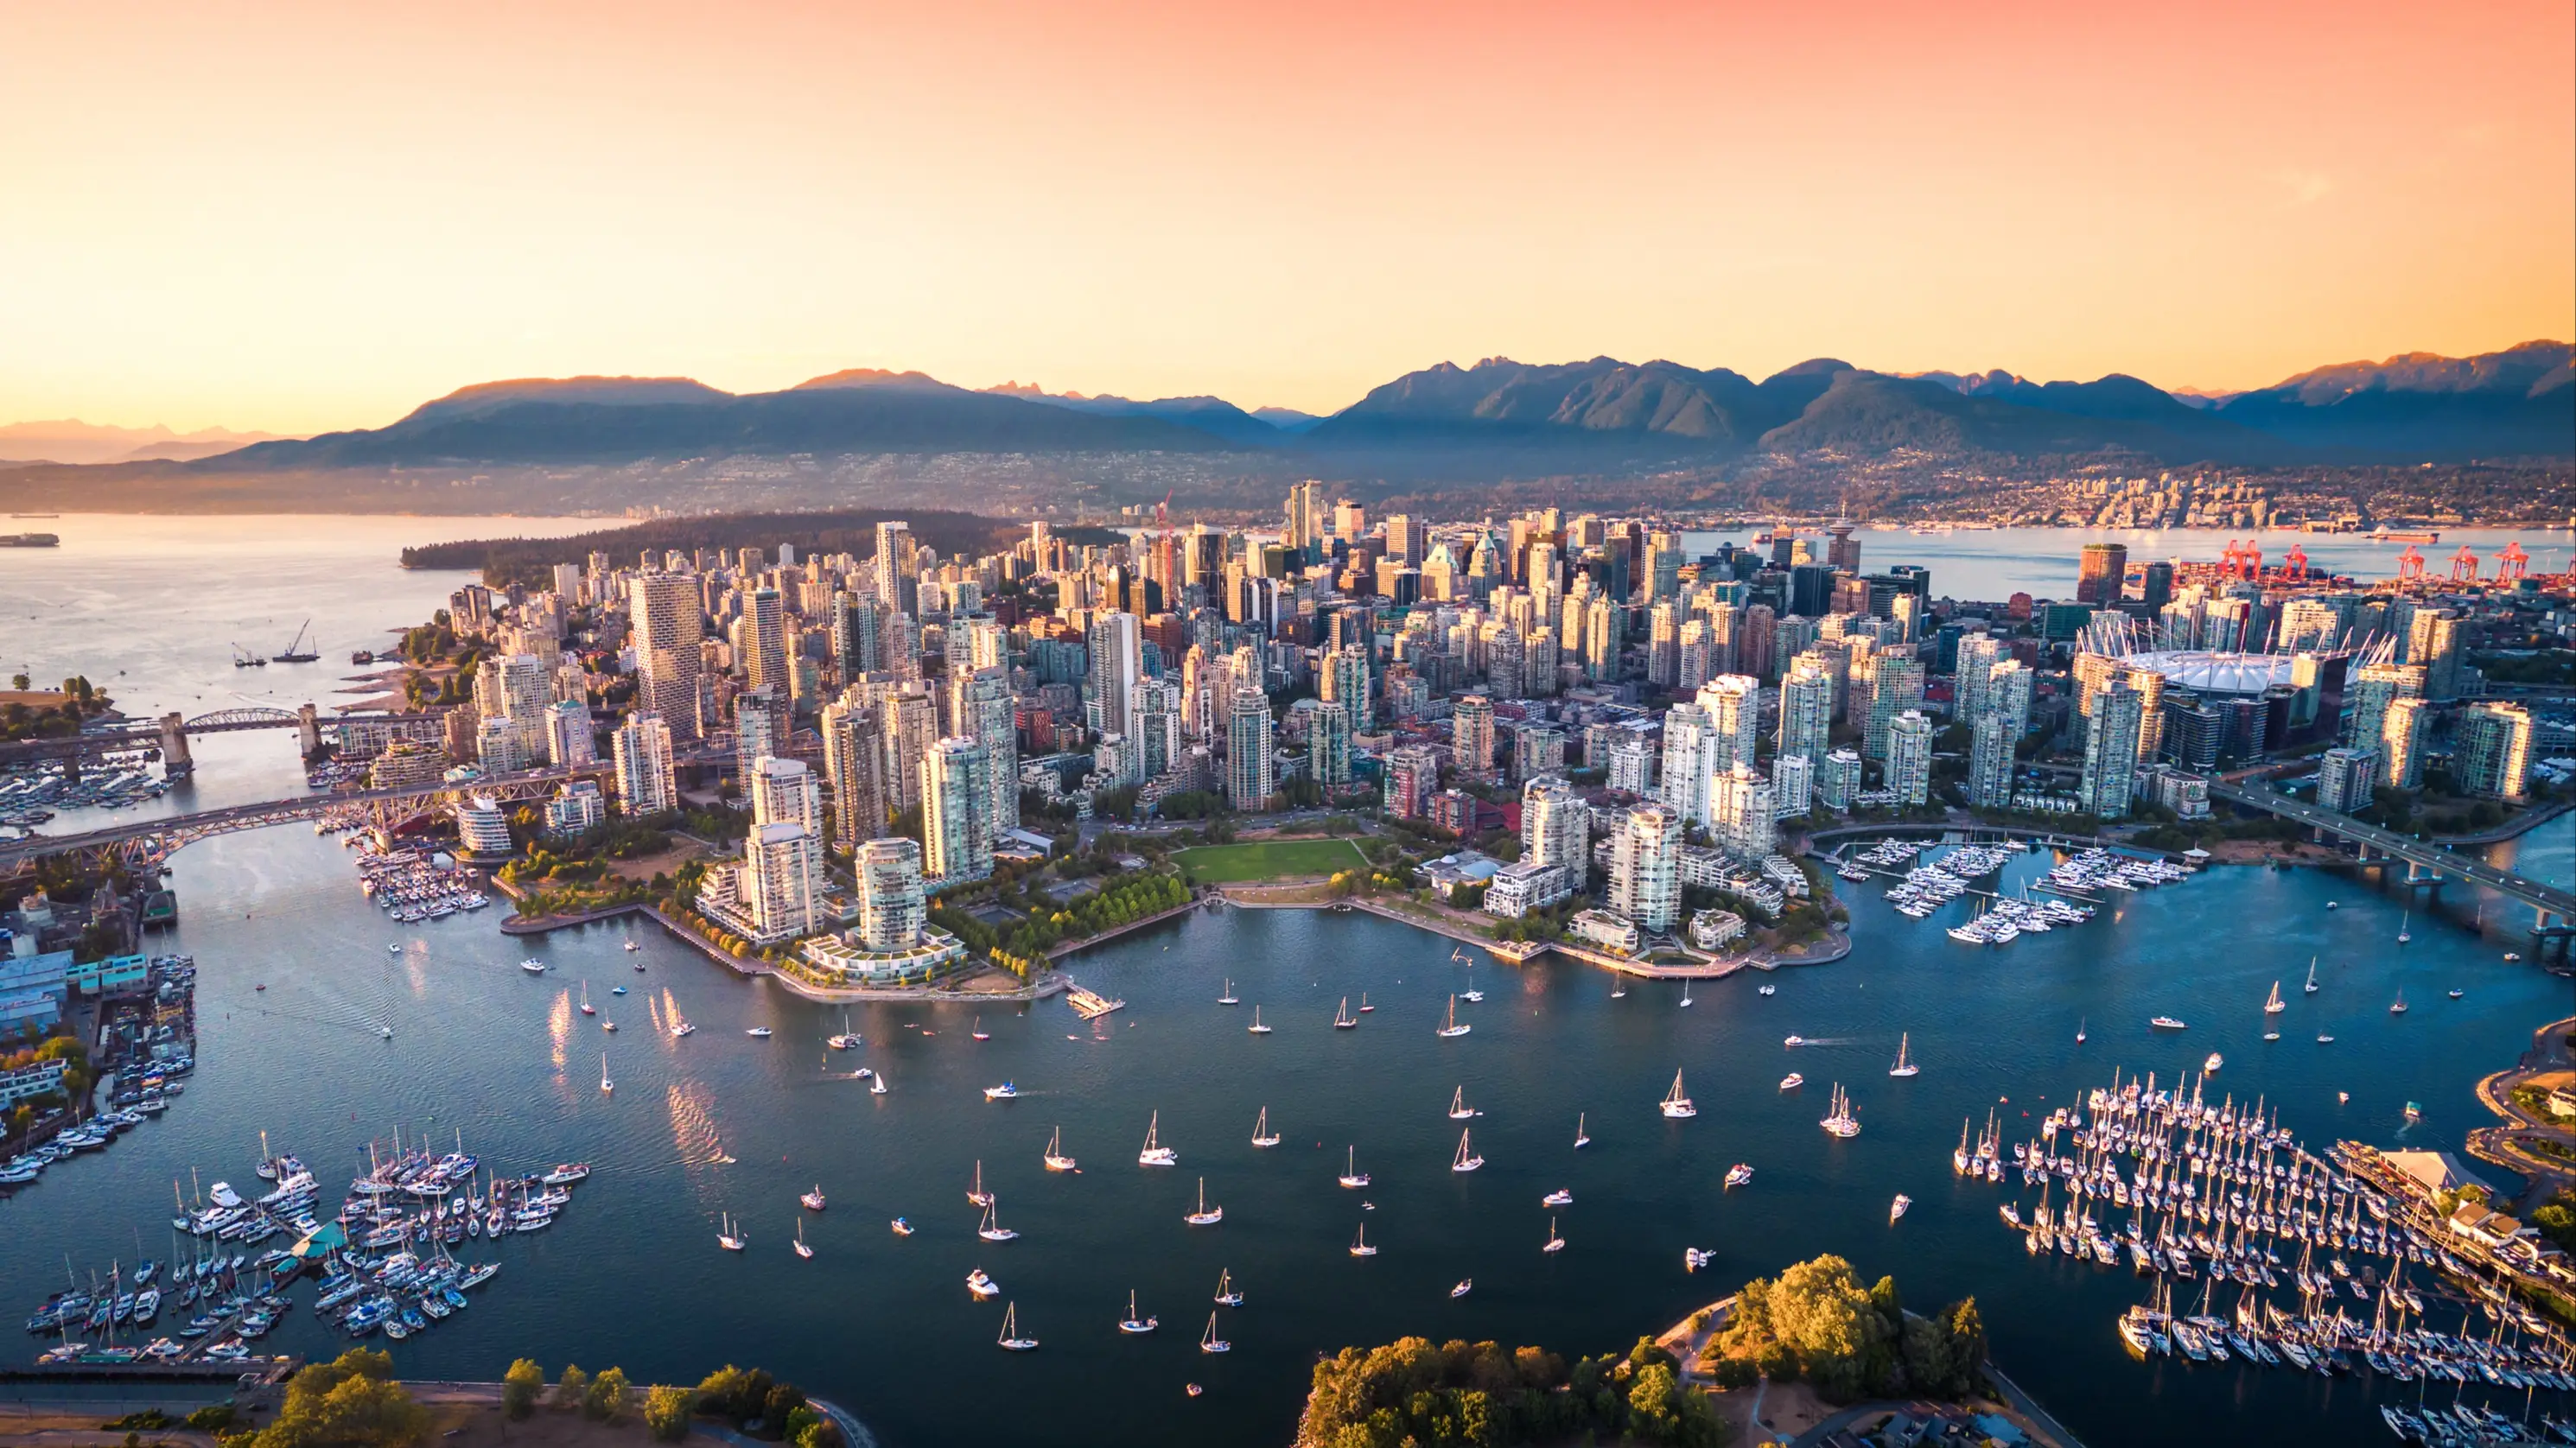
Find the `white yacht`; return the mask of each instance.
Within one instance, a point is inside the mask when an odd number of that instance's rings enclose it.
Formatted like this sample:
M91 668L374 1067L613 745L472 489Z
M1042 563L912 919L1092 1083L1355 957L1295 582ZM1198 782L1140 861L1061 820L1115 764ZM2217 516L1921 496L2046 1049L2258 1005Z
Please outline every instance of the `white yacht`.
M1001 1226L997 1219L997 1205L988 1199L983 1222L978 1231L978 1236L989 1242L1000 1243L1016 1240L1020 1234L1015 1230Z
M1585 1118L1583 1113L1578 1112L1578 1129L1573 1145L1575 1149L1582 1149L1590 1143L1591 1139L1585 1129Z
M1378 1254L1378 1248L1365 1242L1365 1224L1361 1223L1354 1244L1349 1250L1354 1257L1372 1257Z
M1452 1163L1452 1171L1456 1173L1472 1172L1484 1165L1484 1158L1474 1153L1470 1141L1471 1129L1462 1129L1462 1137Z
M1668 1094L1660 1103L1661 1114L1669 1119L1689 1119L1696 1116L1695 1105L1685 1091L1682 1071L1677 1069L1675 1080Z
M1453 1100L1448 1110L1448 1117L1453 1120L1462 1120L1473 1119L1483 1113L1465 1105L1463 1098L1463 1083L1456 1088L1453 1094Z
M1142 1317L1138 1312L1136 1292L1131 1288L1130 1310L1127 1317L1118 1323L1119 1331L1124 1334L1139 1335L1154 1332L1158 1326L1158 1318Z
M1749 1164L1739 1163L1730 1168L1724 1179L1724 1186L1728 1189L1747 1184L1752 1178L1754 1170Z
M547 962L532 958L521 962L520 967L524 972L534 975L543 975L548 969Z
M1256 1004L1253 1022L1246 1028L1250 1034L1268 1034L1273 1030L1261 1021L1260 1007Z
M1159 1112L1155 1111L1149 1120L1149 1131L1138 1157L1139 1165L1147 1167L1170 1167L1178 1165L1177 1150L1160 1145L1158 1138Z
M1251 1142L1257 1148L1272 1148L1279 1144L1281 1137L1267 1126L1266 1106L1260 1108Z
M1222 1221L1223 1211L1221 1206L1211 1209L1205 1200L1204 1177L1199 1179L1197 1210L1185 1216L1185 1223L1194 1226L1216 1225Z
M980 1299L998 1295L1001 1290L996 1282L979 1267L971 1270L966 1279L966 1283L972 1295Z
M1045 1170L1061 1172L1078 1170L1076 1160L1061 1152L1061 1129L1059 1125L1052 1133L1049 1144L1041 1159Z
M1825 1131L1840 1138L1849 1138L1859 1134L1860 1125L1844 1090L1838 1084L1833 1088L1831 1112L1819 1122Z
M1783 1077L1779 1084L1779 1090L1784 1091L1794 1090L1803 1085L1805 1079L1801 1073L1793 1072Z
M983 1094L987 1101L1015 1100L1019 1094L1015 1083L1007 1081L999 1085L985 1088Z
M1889 1214L1889 1221L1891 1225L1901 1218L1912 1204L1912 1198L1899 1192L1893 1199Z
M1455 1018L1455 1008L1457 997L1453 995L1449 1000L1443 1027L1436 1034L1443 1038L1456 1038L1469 1033L1471 1027L1457 1022Z
M1338 1179L1340 1185L1345 1188L1356 1189L1368 1186L1371 1180L1368 1174L1357 1172L1355 1162L1355 1146L1351 1146L1346 1149L1346 1171Z
M1449 1294L1452 1299L1462 1298L1472 1291L1473 1283L1472 1278L1462 1280L1453 1286Z
M1909 1078L1919 1074L1919 1066L1911 1060L1909 1055L1910 1033L1901 1033L1899 1054L1888 1073L1891 1077Z
M1032 1351L1039 1346L1037 1339L1020 1335L1016 1327L1015 1303L1006 1306L1005 1320L997 1341L999 1346L1008 1351Z
M1574 1197L1569 1189L1560 1188L1549 1193L1542 1198L1542 1205L1550 1208L1570 1206Z

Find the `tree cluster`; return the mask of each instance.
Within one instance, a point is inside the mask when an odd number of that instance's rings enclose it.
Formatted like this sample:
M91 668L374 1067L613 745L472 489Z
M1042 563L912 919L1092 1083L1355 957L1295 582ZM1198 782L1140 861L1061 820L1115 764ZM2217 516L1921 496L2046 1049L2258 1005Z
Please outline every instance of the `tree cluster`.
M1318 1362L1295 1444L1300 1448L1498 1448L1582 1440L1628 1441L1699 1448L1721 1442L1724 1431L1704 1395L1681 1388L1673 1356L1643 1339L1624 1362L1613 1356L1579 1359L1570 1368L1560 1356L1532 1346L1507 1350L1492 1342L1436 1344L1409 1336L1376 1349L1349 1348Z
M230 1448L413 1448L427 1437L431 1415L393 1378L390 1353L353 1348L332 1362L308 1365L291 1378L280 1414L265 1428L226 1440Z
M1828 1254L1790 1267L1774 1279L1754 1279L1739 1292L1732 1317L1702 1351L1701 1368L1724 1385L1740 1386L1760 1377L1807 1381L1829 1402L1850 1402L1874 1396L1960 1397L1978 1388L1986 1353L1985 1336L1973 1298L1959 1300L1929 1318L1905 1314L1892 1277L1864 1289L1847 1260Z

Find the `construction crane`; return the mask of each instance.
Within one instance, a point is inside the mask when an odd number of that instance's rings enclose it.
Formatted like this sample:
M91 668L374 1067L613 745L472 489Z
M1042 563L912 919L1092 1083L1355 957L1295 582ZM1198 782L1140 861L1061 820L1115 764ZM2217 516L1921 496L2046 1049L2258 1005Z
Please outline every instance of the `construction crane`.
M2452 560L2451 578L2453 582L2474 582L2479 578L2480 561L2469 545L2463 544Z

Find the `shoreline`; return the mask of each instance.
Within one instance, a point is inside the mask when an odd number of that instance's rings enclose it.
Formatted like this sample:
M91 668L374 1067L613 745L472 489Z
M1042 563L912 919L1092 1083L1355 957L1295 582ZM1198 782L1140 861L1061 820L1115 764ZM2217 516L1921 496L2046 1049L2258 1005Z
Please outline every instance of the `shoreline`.
M1356 910L1468 944L1512 965L1524 965L1551 952L1622 975L1648 979L1721 980L1748 969L1768 972L1786 966L1830 964L1849 957L1853 945L1847 928L1833 928L1827 933L1833 944L1830 953L1815 953L1810 946L1795 953L1754 951L1738 957L1706 957L1704 965L1658 965L1565 941L1513 942L1496 940L1473 933L1451 921L1410 912L1357 895L1338 900L1267 900L1234 894L1272 888L1278 881L1218 887L1212 893L1234 907L1259 909ZM1310 888L1313 882L1288 882L1292 888Z

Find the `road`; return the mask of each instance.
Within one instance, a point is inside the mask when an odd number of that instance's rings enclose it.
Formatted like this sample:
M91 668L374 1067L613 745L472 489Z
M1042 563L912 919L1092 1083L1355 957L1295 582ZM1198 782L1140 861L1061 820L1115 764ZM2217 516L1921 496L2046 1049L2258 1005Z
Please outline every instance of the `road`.
M2340 836L2455 877L2462 878L2556 915L2562 923L2576 923L2576 893L2490 866L2469 856L2360 822L2342 814L2302 802L2266 787L2212 782L2208 785L2211 796L2245 808L2258 809Z

